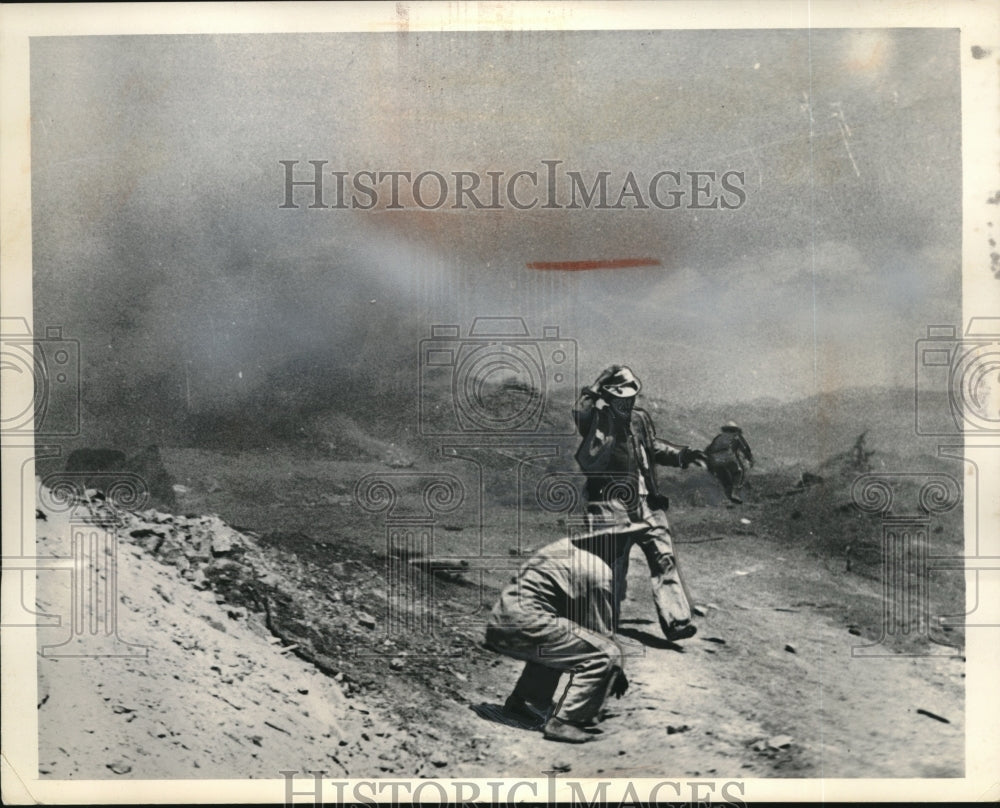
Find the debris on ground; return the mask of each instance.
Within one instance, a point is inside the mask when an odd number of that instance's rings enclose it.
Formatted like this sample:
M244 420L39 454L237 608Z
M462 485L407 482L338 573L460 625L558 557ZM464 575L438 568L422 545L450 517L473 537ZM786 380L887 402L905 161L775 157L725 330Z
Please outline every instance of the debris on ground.
M916 710L917 713L928 717L943 723L949 724L951 723L948 719L927 710L920 708Z

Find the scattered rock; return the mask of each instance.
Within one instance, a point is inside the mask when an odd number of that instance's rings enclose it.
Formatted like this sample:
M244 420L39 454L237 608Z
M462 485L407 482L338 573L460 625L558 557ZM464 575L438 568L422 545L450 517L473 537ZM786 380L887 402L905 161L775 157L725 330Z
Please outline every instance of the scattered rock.
M724 639L716 637L704 637L705 641L723 645L727 643Z
M666 729L668 735L671 735L688 731L692 728L688 724L683 724L678 726L668 725Z
M376 626L376 621L374 617L365 612L359 612L357 615L357 621L362 626L369 629L374 629Z
M448 758L442 755L438 754L431 757L431 762L435 767L442 768L449 764Z
M703 617L707 616L708 612L707 608L703 606L699 605L695 605L692 607L692 611L696 616Z
M806 488L815 485L823 484L825 481L822 476L807 472L803 472L800 479L797 484L798 488Z
M159 538L163 538L169 535L169 527L148 526L136 527L129 531L129 535L132 539L139 540L154 536Z
M747 525L751 524L751 520L747 518L744 517L739 520L741 525Z
M778 736L773 736L767 740L767 747L774 749L779 749L786 748L792 745L793 739L787 735L776 735Z
M861 636L862 632L857 626L852 626L848 628L849 634L856 636Z
M560 760L559 761L553 762L550 766L550 770L554 772L569 772L571 769L571 763L566 761Z
M213 628L217 630L225 633L226 631L224 624L212 617L208 615L202 615L203 619Z
M927 710L920 708L916 710L917 713L933 719L946 724L950 724L950 720L943 717Z
M217 556L230 554L237 546L240 546L239 536L230 528L219 521L217 527L212 532L210 547L213 555Z
M171 604L173 603L173 599L171 595L165 591L163 589L160 584L155 584L153 589L166 603Z
M134 708L129 707L121 704L115 704L112 708L113 712L117 714L125 714L134 712Z
M794 646L790 644L786 644L783 649L787 652L795 654L797 652Z
M106 765L113 773L121 775L126 774L132 771L132 765L123 759L118 759Z
M391 660L390 665L390 669L397 671L403 670L405 668L406 662L404 659L398 657Z

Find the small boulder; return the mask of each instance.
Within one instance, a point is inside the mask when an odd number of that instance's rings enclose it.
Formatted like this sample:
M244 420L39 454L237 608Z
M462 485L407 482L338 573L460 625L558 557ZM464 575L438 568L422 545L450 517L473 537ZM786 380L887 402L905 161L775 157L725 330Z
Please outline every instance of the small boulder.
M211 533L211 551L214 556L218 556L230 554L236 547L241 546L241 542L237 533L223 523L219 522L218 526L213 526Z

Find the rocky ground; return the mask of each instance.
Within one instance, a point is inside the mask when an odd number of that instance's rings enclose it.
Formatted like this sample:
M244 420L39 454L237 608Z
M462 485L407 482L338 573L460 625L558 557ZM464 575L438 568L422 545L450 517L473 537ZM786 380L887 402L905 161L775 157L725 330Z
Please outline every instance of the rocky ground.
M415 776L435 764L410 750L414 739L398 731L399 719L390 713L375 711L337 675L329 676L299 658L267 628L267 610L257 611L231 603L208 582L250 576L265 590L270 587L250 540L232 531L216 517L189 520L149 511L144 517L130 515L118 531L117 582L120 599L117 615L119 637L134 645L123 658L39 658L39 773L59 779L130 778L278 778L280 769L325 769L333 776L359 772L376 773L404 769ZM37 525L40 554L69 555L72 526L67 513L40 510ZM38 605L45 613L68 614L71 592L69 575L39 574ZM67 629L40 629L39 645L58 643Z
M659 640L640 554L633 559L623 629L632 686L599 741L577 748L546 742L539 734L495 720L498 708L516 678L520 664L482 649L473 615L496 589L472 587L468 570L418 570L408 581L435 578L435 614L408 611L409 631L387 631L386 561L370 550L293 531L265 536L233 529L216 516L177 516L154 511L121 515L117 530L118 636L145 648L145 655L120 658L39 658L39 761L42 775L56 779L147 778L278 778L280 770L324 769L329 776L478 777L540 777L544 771L571 772L577 777L952 777L964 772L964 661L959 655L852 657L851 647L875 642L878 627L858 626L858 614L879 609L880 583L830 568L804 549L756 532L760 510L742 509L695 509L679 515L688 582L702 611L699 635L677 646ZM39 553L70 555L72 526L67 513L43 508L38 512ZM70 576L44 572L38 574L38 606L45 612L69 614ZM40 645L60 643L66 626L39 630ZM110 514L96 498L91 519L108 520ZM324 506L351 510L350 498Z

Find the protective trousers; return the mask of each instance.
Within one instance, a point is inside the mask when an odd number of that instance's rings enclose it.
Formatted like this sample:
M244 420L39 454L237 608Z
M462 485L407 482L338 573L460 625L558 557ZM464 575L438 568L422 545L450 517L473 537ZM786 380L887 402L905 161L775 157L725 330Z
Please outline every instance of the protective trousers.
M513 692L543 715L550 707L562 673L567 671L571 676L562 697L554 710L555 717L581 725L596 717L622 664L622 651L614 640L580 626L565 618L540 612L529 629L491 625L487 627L486 642L497 651L527 662Z
M731 453L721 456L709 455L709 471L717 478L727 497L732 498L734 491L742 487L745 473L742 465Z
M689 623L691 619L690 597L681 576L666 515L661 509L651 509L643 498L635 510L609 509L606 504L588 505L589 528L594 530L613 525L611 529L630 534L631 543L638 544L645 556L650 572L653 598L661 628L666 636L679 626ZM626 593L630 553L626 552L618 558L614 568L616 625Z

